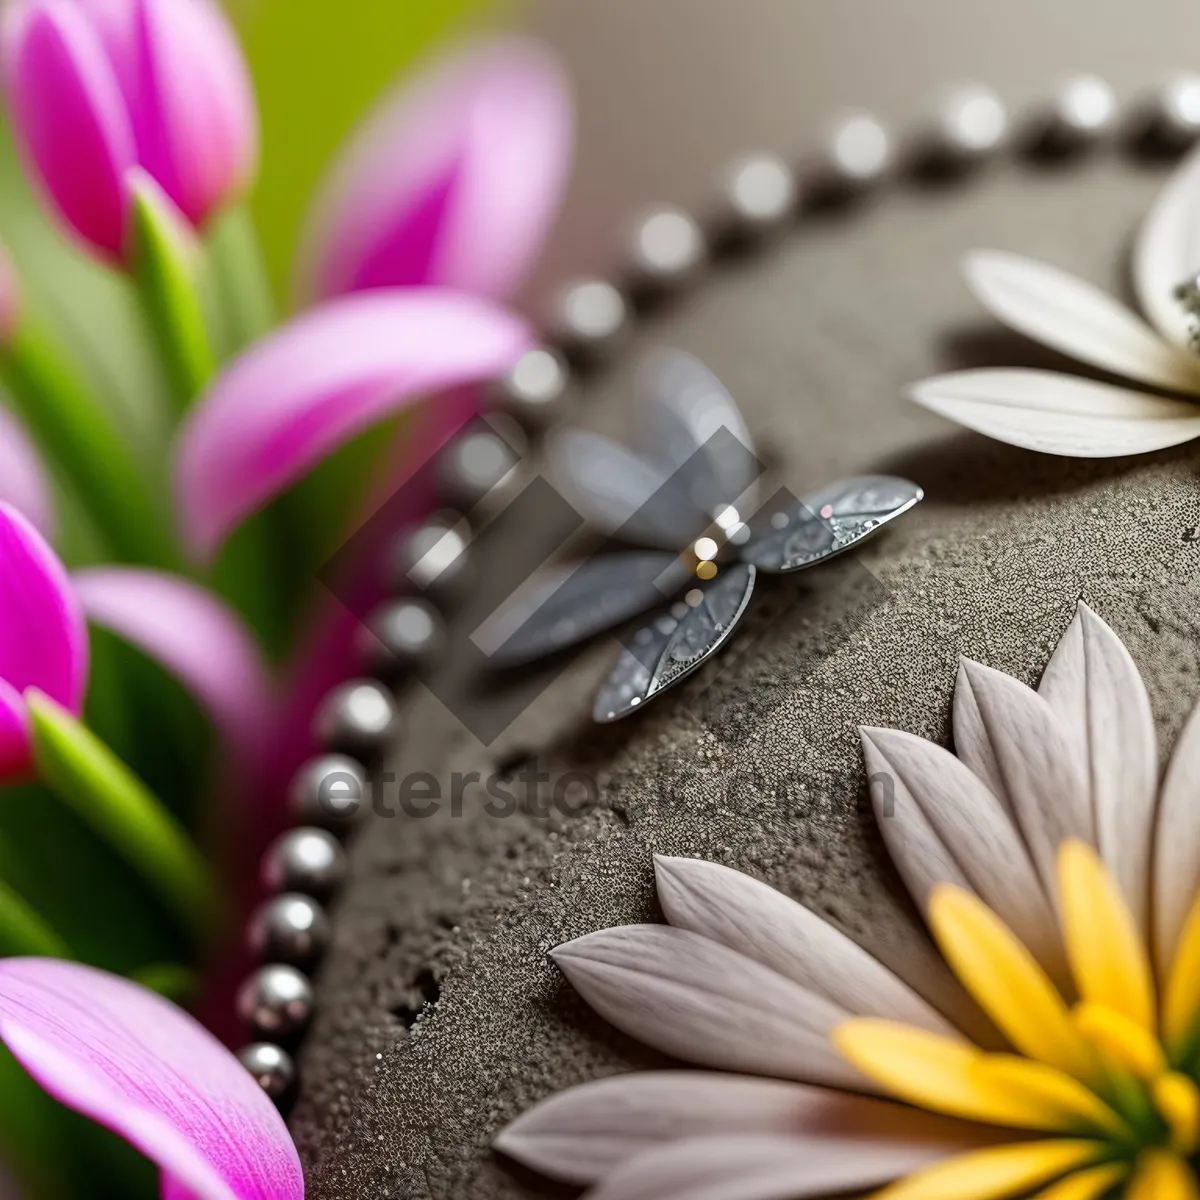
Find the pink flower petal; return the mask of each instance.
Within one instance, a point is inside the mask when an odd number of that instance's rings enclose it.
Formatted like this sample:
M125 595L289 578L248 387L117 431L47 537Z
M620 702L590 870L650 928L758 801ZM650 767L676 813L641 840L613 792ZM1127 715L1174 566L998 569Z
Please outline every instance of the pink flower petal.
M255 1082L226 1049L186 1013L145 988L90 967L49 959L14 958L0 962L0 1037L35 1080L55 1098L118 1133L159 1166L165 1176L164 1195L197 1200L302 1200L304 1189L299 1160L280 1115Z
M228 741L246 755L259 749L271 703L267 671L255 642L235 614L210 593L185 579L149 570L113 567L88 569L74 575L74 584L88 618L133 643L178 677L196 696Z
M0 500L10 504L19 511L45 536L52 537L55 523L50 487L39 456L24 428L16 418L4 409L0 409Z
M512 292L531 263L564 191L571 154L572 116L567 85L555 60L535 42L509 37L440 64L385 103L352 144L316 204L300 273L300 294L312 300L370 288L433 284L500 298Z
M83 697L87 672L88 647L83 615L65 568L31 523L12 506L0 501L0 677L19 694L34 686L68 709L78 713Z
M0 782L11 782L26 774L32 768L32 751L27 710L22 696L10 685L0 678Z
M177 447L177 499L186 540L197 554L210 557L235 526L364 428L432 393L486 380L504 372L533 342L527 325L488 301L433 289L399 289L343 298L296 319L237 359L215 382L184 424Z
M123 176L135 160L134 138L116 78L101 43L83 12L67 0L18 0L7 12L3 29L5 77L14 124L23 148L62 217L83 239L111 257L120 257L124 241L126 210Z

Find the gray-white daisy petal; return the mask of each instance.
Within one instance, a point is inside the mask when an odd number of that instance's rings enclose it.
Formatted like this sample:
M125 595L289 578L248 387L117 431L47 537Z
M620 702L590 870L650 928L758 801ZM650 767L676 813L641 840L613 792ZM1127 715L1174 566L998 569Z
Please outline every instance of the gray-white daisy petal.
M1112 457L1145 453L1178 445L1200 437L1200 408L1194 402L1166 399L1057 372L1009 369L979 369L943 375L914 384L908 393L915 402L986 436L1034 451L1086 458Z
M634 543L677 550L706 529L712 518L695 503L685 488L685 480L633 453L615 441L591 432L573 429L562 431L548 441L547 450L552 477L565 498L600 532Z
M671 598L690 578L690 570L677 556L661 551L609 553L540 570L487 621L475 638L495 666L510 666L531 661L579 643Z
M662 464L668 473L684 470L689 474L693 498L709 514L740 499L748 510L753 508L754 487L763 470L755 455L753 439L734 399L711 371L694 357L678 350L662 349L645 358L640 371L639 390L644 396L645 445L643 451L651 461Z
M882 1185L961 1150L963 1146L904 1141L885 1141L744 1135L688 1139L651 1150L616 1170L588 1194L585 1200L796 1200L854 1193Z
M1160 972L1165 972L1173 960L1185 922L1200 885L1200 821L1196 820L1198 798L1200 794L1200 709L1199 705L1191 713L1178 739L1163 783L1159 805L1155 843L1153 908L1154 916L1154 947Z
M907 480L889 476L864 476L842 480L801 498L766 504L750 523L751 537L741 551L742 558L762 570L774 573L791 572L819 564L856 546L913 507L924 497L923 489Z
M811 911L762 882L733 869L709 861L658 856L655 860L658 897L670 925L713 939L821 995L856 1016L872 1016L901 1021L953 1037L954 1028L906 984L851 939Z
M677 683L701 665L725 643L745 611L754 588L755 567L736 562L722 569L714 580L698 586L693 593L634 634L620 654L614 668L594 701L593 718L601 724L615 721L641 708L649 699Z
M1152 711L1143 681L1128 650L1109 626L1082 601L1055 652L1039 685L1039 693L1056 713L1084 761L1098 845L1102 858L1110 866L1141 929L1148 929L1150 873L1158 777L1157 747Z
M1057 851L1063 840L1075 837L1095 845L1094 827L1084 769L1074 740L1067 733L1054 710L1038 694L1006 674L964 659L960 667L954 701L954 737L957 754L1008 808L1024 838L1049 897L1057 897Z
M776 1134L799 1138L842 1139L848 1152L863 1143L904 1138L946 1144L972 1138L977 1127L894 1103L802 1084L694 1071L661 1071L615 1076L579 1086L541 1102L506 1128L495 1141L495 1147L528 1167L555 1178L581 1185L597 1182L643 1152L683 1139L744 1134Z
M1199 149L1190 154L1170 178L1143 223L1133 254L1133 278L1139 302L1146 315L1165 338L1186 346L1190 338L1190 322L1174 296L1175 288L1190 275L1200 271L1200 153Z
M708 1067L866 1091L876 1090L831 1044L831 1029L850 1015L841 1007L752 960L697 934L665 926L643 925L606 929L574 940L552 951L554 960L584 999L604 1018L629 1035L665 1053Z
M1183 391L1200 391L1200 358L1167 341L1115 299L1094 286L1051 266L1014 254L995 251L977 251L965 256L963 271L974 294L999 320L1029 337L1088 364L1148 385Z
M898 847L897 861L905 880L914 875L923 887L913 896L923 908L936 863L950 857L959 877L931 882L965 882L1011 928L1061 986L1069 985L1070 976L1052 905L1024 841L1008 810L984 783L956 757L939 746L909 733L887 729L862 729L861 733L868 773L891 780L898 808L903 797L904 813L881 817L879 823L889 848ZM922 870L914 870L913 857L923 853L922 845L913 845L908 814L915 803L940 846Z

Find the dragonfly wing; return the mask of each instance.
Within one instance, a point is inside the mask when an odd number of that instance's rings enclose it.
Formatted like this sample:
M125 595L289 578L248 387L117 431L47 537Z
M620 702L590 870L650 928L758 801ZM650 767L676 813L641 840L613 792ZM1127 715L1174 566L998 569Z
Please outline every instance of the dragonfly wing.
M751 537L741 551L742 558L769 573L786 573L811 567L853 548L919 503L925 493L918 485L902 478L886 476L863 476L840 481L797 500L789 496L764 506L751 523Z
M641 709L651 699L683 679L722 647L745 612L752 594L756 572L752 564L733 563L710 582L699 587L700 597L698 604L682 602L662 612L630 639L622 650L610 675L599 691L593 709L593 718L600 723L610 723Z
M686 566L673 554L652 551L605 554L584 560L547 567L533 575L486 623L476 637L496 667L516 666L551 655L585 640L671 598L690 577Z

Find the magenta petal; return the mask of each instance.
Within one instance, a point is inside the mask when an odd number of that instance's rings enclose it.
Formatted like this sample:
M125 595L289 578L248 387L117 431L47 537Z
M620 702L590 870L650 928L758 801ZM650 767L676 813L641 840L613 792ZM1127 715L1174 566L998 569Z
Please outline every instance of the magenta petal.
M299 1159L280 1115L253 1079L218 1041L182 1010L141 986L86 966L49 959L14 958L0 962L0 1037L33 1078L52 1096L119 1134L160 1167L166 1179L165 1195L203 1200L302 1200L304 1189Z
M430 394L501 375L532 343L531 331L522 321L486 300L432 289L394 290L343 298L296 319L248 351L221 374L184 423L177 446L177 499L186 540L198 555L211 556L232 528L364 428Z
M32 751L27 708L21 695L10 685L0 678L0 782L7 783L15 780L28 773L32 766Z
M300 293L310 300L371 288L433 284L495 297L509 295L527 271L561 199L571 158L572 114L568 88L555 59L535 42L511 36L441 64L389 100L355 139L317 202L300 273Z
M80 709L86 681L88 650L83 613L64 566L31 523L12 506L0 501L0 677L19 694L34 686L74 713Z
M26 516L33 525L46 537L52 537L54 526L54 508L49 485L38 453L20 422L6 410L0 408L0 501L7 502Z
M117 80L100 41L84 14L69 0L16 0L6 14L3 29L5 77L15 127L24 151L65 221L85 240L112 257L119 257L123 248L126 210L123 176L135 159L133 135Z
M212 594L188 580L158 572L134 568L104 567L79 571L72 580L89 619L123 637L163 665L193 692L227 740L246 756L260 747L271 699L266 667L254 641L237 616Z

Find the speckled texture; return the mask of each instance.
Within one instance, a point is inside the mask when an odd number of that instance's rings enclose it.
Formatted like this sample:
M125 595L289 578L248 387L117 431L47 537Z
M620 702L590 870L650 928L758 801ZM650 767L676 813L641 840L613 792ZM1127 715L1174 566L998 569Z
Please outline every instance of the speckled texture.
M306 1091L293 1120L313 1198L507 1198L554 1193L495 1159L488 1141L503 1124L552 1091L609 1072L651 1065L656 1057L589 1016L546 958L549 947L593 928L653 918L652 853L705 856L737 866L814 905L907 975L920 974L927 952L882 863L863 811L864 785L855 726L879 723L943 738L957 657L962 653L1034 682L1081 594L1119 631L1143 669L1166 745L1200 687L1200 619L1196 604L1200 545L1182 539L1200 520L1196 451L1095 465L1038 457L961 433L899 399L903 383L966 361L1046 363L1050 356L999 332L970 299L954 268L960 252L979 244L1024 251L1117 286L1127 238L1162 176L1106 159L1060 172L1006 168L944 191L892 190L877 207L810 227L764 258L731 270L642 333L699 353L731 385L788 487L803 488L846 472L879 468L907 473L928 488L928 502L846 569L777 583L755 603L729 654L632 721L605 731L587 724L588 697L608 652L585 654L495 746L482 748L429 696L413 701L396 770L488 770L531 753L549 773L580 768L607 780L599 807L582 818L487 817L469 794L461 818L370 820L352 845L354 880L337 910L335 946L318 982L320 1016L301 1057ZM590 395L585 420L614 427L627 418L631 399L624 367ZM441 992L408 1029L396 1012L419 1007L432 975Z

